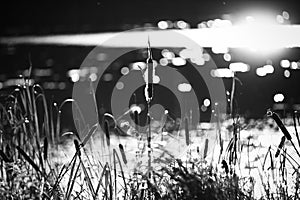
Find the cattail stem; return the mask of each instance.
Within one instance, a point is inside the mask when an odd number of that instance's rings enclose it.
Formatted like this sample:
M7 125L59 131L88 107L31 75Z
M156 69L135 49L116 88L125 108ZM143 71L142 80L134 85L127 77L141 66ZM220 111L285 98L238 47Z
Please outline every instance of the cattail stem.
M299 134L297 128L296 116L296 112L293 113L293 119L294 127L296 135L296 137L298 142L299 148L300 146L300 141Z
M298 150L292 140L290 141L297 154L299 157L300 159L300 154Z
M151 178L151 170L152 172L151 167L151 118L149 113L149 108L148 110L148 118L149 128L147 140L148 143L147 147L148 145L148 177ZM150 108L149 104L148 105L148 109L149 107Z
M230 113L232 117L233 119L234 117L234 110L233 105L234 107L234 101L235 87L235 73L232 79L232 86L231 90L230 105Z

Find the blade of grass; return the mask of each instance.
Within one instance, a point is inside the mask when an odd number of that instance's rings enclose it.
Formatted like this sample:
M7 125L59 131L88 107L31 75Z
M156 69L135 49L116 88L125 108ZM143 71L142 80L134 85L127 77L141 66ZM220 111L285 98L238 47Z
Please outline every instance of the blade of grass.
M299 148L300 146L300 141L299 134L297 128L296 116L296 112L294 112L293 115L293 123L295 131L296 136L298 143Z
M66 193L66 198L64 199L68 199L66 200L70 199L70 196L73 190L74 184L80 167L80 164L78 164L76 169L75 172L75 174L74 171L76 163L76 158L74 162L75 163L73 163L69 177L69 181L68 181ZM74 174L74 176L72 175Z
M38 173L43 174L40 170L39 168L31 158L18 146L16 147L18 151L30 165L35 169Z
M85 145L96 131L98 130L98 123L96 123L96 124L92 126L88 133L83 140L83 142L81 144L82 146L86 146Z

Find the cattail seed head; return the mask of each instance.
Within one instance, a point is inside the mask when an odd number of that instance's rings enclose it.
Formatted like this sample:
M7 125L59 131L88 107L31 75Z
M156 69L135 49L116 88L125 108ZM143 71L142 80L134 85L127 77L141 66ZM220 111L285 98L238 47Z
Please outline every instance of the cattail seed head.
M267 115L273 118L276 123L284 135L288 140L291 140L292 138L290 134L282 122L277 113L270 111L268 111Z
M187 147L190 143L189 134L188 120L189 119L185 118L185 131L186 143Z
M280 143L276 152L275 157L276 158L279 156L280 152L280 151L283 147L285 142L286 137L284 136L282 136Z
M48 155L48 141L47 137L45 137L44 142L44 159L46 162Z
M229 168L227 162L224 160L223 159L221 163L222 165L223 170L224 169L226 174L230 173L229 172Z
M81 156L80 147L78 140L75 139L74 142L75 147L76 151L77 153L78 151L78 156Z
M127 164L127 160L125 152L122 144L119 144L119 149L121 153L122 158L124 163Z
M110 136L109 123L106 119L104 122L104 128L107 144L109 147L110 145Z
M208 149L209 139L206 138L205 141L204 153L203 158L205 159L207 156Z

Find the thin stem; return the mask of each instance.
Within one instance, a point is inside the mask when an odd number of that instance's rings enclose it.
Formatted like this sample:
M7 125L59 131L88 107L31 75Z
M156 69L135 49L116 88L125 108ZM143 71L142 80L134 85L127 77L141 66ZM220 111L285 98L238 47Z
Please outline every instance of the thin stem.
M230 102L230 113L233 119L234 118L234 114L233 111L234 113L233 105L234 107L234 103L233 100L234 102L235 87L235 72L232 79L231 97Z

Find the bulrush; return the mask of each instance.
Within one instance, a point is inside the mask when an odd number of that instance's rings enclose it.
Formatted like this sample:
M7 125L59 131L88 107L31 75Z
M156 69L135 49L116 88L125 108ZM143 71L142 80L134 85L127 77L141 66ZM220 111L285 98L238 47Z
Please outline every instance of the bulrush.
M224 160L223 159L221 163L222 165L223 170L224 169L226 174L230 173L229 172L229 168L227 162Z
M125 152L122 144L119 144L119 149L121 153L122 158L124 163L127 164L127 160Z
M282 136L280 143L276 152L275 157L276 158L279 156L281 148L282 149L283 148L286 138L285 136Z
M186 144L187 146L190 144L189 133L188 120L189 119L185 118L185 132Z
M138 111L134 111L134 122L136 126L136 131L138 131L138 127L139 121Z
M44 161L48 160L47 159L48 153L48 141L47 137L45 137L44 142Z
M80 147L78 140L75 139L74 142L75 148L77 153L79 157L81 156Z
M282 132L288 140L291 140L292 138L290 134L282 122L277 113L270 111L268 111L267 114L267 116L272 117Z
M108 147L109 145L110 147L110 135L109 126L109 122L106 120L104 120L104 130L106 137Z
M207 156L208 148L209 140L207 137L205 140L205 145L203 158L204 160Z

